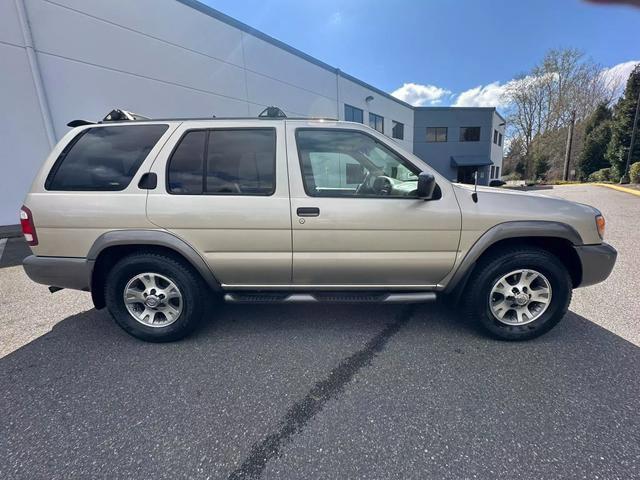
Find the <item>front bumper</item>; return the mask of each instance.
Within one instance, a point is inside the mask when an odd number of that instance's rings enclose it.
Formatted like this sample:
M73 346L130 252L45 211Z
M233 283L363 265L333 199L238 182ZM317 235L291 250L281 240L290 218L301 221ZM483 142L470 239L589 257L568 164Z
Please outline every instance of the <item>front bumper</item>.
M610 274L615 264L617 256L617 251L609 244L604 243L597 245L586 245L574 247L581 263L582 269L582 278L580 284L575 287L582 287L596 284L605 280Z
M90 280L92 268L92 264L84 258L54 257L39 257L34 255L30 255L23 260L23 267L29 278L35 282L50 286L88 291L90 290Z

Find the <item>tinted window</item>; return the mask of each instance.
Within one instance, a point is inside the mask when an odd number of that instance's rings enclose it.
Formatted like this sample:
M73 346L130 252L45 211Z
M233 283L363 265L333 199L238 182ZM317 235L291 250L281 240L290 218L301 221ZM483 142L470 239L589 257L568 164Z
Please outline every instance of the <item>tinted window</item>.
M373 113L369 113L369 126L374 129L381 133L384 133L384 118L381 116Z
M427 127L426 132L427 142L447 142L447 134L448 132L447 127Z
M305 190L309 196L340 197L375 197L380 196L399 197L412 196L417 188L417 180L418 168L405 162L400 156L369 136L359 132L345 130L299 129L296 134Z
M122 190L126 188L144 160L168 127L167 125L126 125L122 126L94 127L83 131L70 142L57 160L48 177L45 186L47 190L80 191L113 191Z
M226 194L271 195L275 189L275 129L239 129L237 130L211 130L209 139L206 172L206 193Z
M404 124L399 122L393 121L392 122L392 137L398 139L404 139Z
M203 194L203 171L205 147L207 136L207 131L193 131L187 133L183 138L175 150L169 163L168 174L168 188L171 193L190 194Z
M363 123L363 110L360 109L347 104L345 104L345 120L354 122Z
M193 194L270 195L275 191L275 129L221 129L194 131L187 133L173 153L168 169L168 188L171 193L180 194Z
M460 127L460 141L463 142L480 141L480 127Z

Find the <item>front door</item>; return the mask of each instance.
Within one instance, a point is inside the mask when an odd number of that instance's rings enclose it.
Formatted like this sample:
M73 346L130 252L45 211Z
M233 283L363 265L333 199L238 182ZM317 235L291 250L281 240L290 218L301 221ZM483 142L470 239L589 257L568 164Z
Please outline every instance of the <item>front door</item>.
M225 286L236 286L250 288L256 285L288 285L291 281L291 227L284 124L280 121L256 120L251 124L220 120L214 122L190 123L177 129L169 142L176 147L163 150L151 168L158 176L158 188L150 190L147 202L147 214L151 222L172 232L189 243L205 258L216 277Z
M433 288L453 267L459 242L461 222L460 211L451 187L448 183L439 186L440 198L426 202L416 197L417 176L422 169L397 153L378 137L354 127L338 128L295 127L293 123L287 123L293 240L293 281L295 285L329 288Z

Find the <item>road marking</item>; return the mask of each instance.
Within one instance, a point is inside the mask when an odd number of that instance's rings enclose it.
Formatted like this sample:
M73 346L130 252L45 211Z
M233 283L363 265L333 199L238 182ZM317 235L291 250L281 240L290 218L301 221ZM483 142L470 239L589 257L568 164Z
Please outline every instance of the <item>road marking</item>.
M633 195L640 196L640 190L633 189L625 187L618 185L612 184L598 183L593 184L595 185L605 187L624 192L629 193Z
M0 239L0 262L2 259L3 253L8 239L6 238L2 238L4 239Z

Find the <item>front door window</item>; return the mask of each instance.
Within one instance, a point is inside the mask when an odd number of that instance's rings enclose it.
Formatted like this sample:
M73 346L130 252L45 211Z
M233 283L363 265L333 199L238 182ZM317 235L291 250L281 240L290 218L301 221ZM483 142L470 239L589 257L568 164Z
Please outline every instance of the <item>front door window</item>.
M320 197L414 197L419 171L416 167L368 135L358 131L344 130L299 129L296 134L305 190L309 196Z

